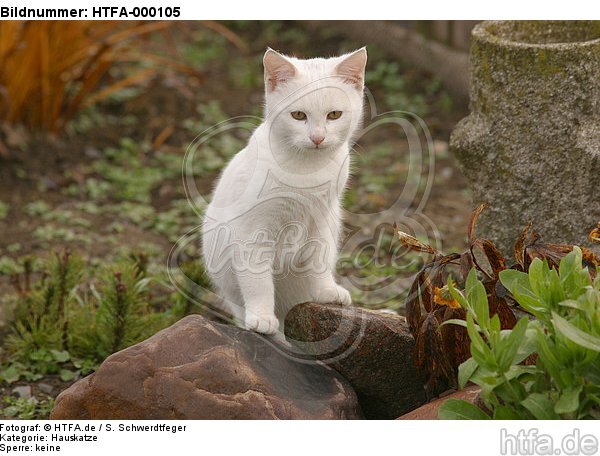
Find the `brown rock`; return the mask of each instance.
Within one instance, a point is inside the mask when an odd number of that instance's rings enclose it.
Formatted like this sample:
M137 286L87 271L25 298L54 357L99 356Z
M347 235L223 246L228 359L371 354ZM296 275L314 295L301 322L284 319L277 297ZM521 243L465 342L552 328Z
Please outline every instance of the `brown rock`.
M51 418L56 419L349 419L360 418L360 411L355 394L345 380L334 371L319 363L303 363L284 355L262 336L238 328L209 321L197 315L187 317L143 342L114 354L105 360L95 373L79 381L58 396Z
M304 303L296 306L288 313L285 323L286 338L297 347L312 357L323 361L336 370L351 384L356 393L365 417L372 419L393 419L425 403L426 399L423 380L416 369L413 360L414 340L410 333L405 318L396 315L348 306L329 304Z
M402 420L438 420L438 412L441 405L448 399L452 398L465 400L478 405L479 396L481 389L477 386L473 385L461 390L457 391L434 400L402 416L397 419Z

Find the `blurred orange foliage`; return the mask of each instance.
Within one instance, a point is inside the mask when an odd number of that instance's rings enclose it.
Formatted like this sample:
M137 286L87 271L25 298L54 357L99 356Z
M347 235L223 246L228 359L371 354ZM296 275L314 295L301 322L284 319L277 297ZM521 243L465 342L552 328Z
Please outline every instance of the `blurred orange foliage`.
M60 131L71 118L82 108L101 100L115 91L139 82L151 76L155 69L143 68L133 74L106 85L102 85L103 78L117 61L132 61L140 58L140 52L134 52L135 39L170 26L170 22L56 21L0 21L0 122L19 123L29 127L53 132Z

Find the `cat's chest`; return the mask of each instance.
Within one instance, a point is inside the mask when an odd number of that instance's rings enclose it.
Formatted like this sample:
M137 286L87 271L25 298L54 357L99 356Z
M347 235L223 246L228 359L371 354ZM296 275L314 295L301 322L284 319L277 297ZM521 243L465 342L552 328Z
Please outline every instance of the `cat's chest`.
M305 206L309 211L313 208L324 207L337 207L343 194L349 176L349 159L325 160L322 165L314 169L307 170L298 165L290 168L282 167L280 163L266 162L262 168L258 182L263 183L255 187L257 200L267 200L273 198L286 198L292 201L294 206Z

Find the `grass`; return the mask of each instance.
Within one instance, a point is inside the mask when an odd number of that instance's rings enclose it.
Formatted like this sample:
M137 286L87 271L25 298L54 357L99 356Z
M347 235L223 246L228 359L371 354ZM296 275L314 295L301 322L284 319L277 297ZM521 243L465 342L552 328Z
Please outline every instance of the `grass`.
M354 304L363 307L374 309L385 309L395 311L402 311L403 302L407 292L405 281L419 271L423 264L422 257L414 252L407 251L401 247L390 226L380 226L375 231L375 235L370 243L361 245L357 250L340 254L337 271L340 276L347 279L352 283L351 292Z
M435 110L441 110L445 113L449 113L452 108L452 100L442 88L440 80L434 77L425 83L424 87L420 90L416 89L416 81L412 78L408 67L397 61L389 61L383 60L375 63L367 72L365 78L369 86L377 92L382 93L382 100L387 109L411 112L423 118Z

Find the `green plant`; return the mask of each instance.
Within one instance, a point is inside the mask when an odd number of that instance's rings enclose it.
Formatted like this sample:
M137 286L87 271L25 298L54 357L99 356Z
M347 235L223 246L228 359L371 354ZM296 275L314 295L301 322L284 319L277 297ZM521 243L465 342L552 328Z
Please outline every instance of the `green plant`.
M0 380L10 384L15 382L23 378L28 381L36 381L48 375L58 375L64 381L69 381L77 378L81 370L75 370L71 368L75 361L71 364L70 354L66 351L62 351L51 349L40 348L26 354L21 358L23 362L19 361L15 361L6 366L0 374Z
M178 292L173 293L171 298L174 303L170 311L175 320L182 318L187 315L192 313L197 310L198 300L205 291L211 289L211 284L204 268L204 264L200 261L189 261L182 264L180 269L180 273L186 276L189 281L194 284L194 288L188 291L194 296L187 296Z
M444 285L450 273L456 280L456 288L462 289L471 268L475 268L486 292L489 314L493 318L498 315L501 330L510 330L516 325L518 312L526 311L499 279L504 270L528 271L536 258L546 261L549 267L559 269L559 261L574 249L573 245L543 243L538 233L531 231L532 223L527 225L515 242L514 251L515 262L512 266L491 240L476 236L475 230L478 218L487 205L481 204L472 213L467 229L468 250L462 253L444 254L433 247L403 232L397 232L400 242L411 250L432 255L433 259L425 264L414 280L405 302L405 313L410 330L415 340L415 364L424 377L427 392L433 397L458 385L458 367L470 357L467 331L465 327L454 325L442 325L445 321L455 319L466 320L465 309L451 296L448 285ZM594 269L600 265L600 259L592 250L580 248L583 265Z
M521 318L511 330L501 330L498 315L490 318L485 287L477 278L475 268L469 273L466 284L466 296L459 292L449 279L448 287L452 295L467 312L466 320L450 320L446 322L466 326L471 343L470 348L472 357L460 365L458 377L461 388L470 381L480 386L483 402L494 419L600 419L600 276L598 268L592 272L582 266L582 250L575 246L572 251L561 260L557 271L538 258L533 260L527 273L512 269L500 271L500 280L524 309L533 315L536 319ZM447 400L440 409L440 418L480 419L488 416L474 405L458 400ZM524 360L535 358L535 365L525 365Z
M0 367L0 381L10 384L21 380L36 381L48 376L56 376L67 383L95 370L99 363L112 353L143 340L188 314L203 310L195 306L196 300L175 292L166 279L166 271L156 268L145 252L127 249L118 254L115 261L94 266L87 263L78 255L70 252L55 253L45 262L30 255L15 260L5 257L0 258L0 271L11 276L16 292L10 299L3 297L2 303L13 309L5 344L7 359ZM210 285L201 262L189 260L180 269L196 286L194 293L198 299Z
M359 306L372 309L384 309L396 311L401 309L407 291L402 284L404 275L411 276L419 270L423 264L422 258L412 251L405 251L395 235L393 227L387 224L382 224L375 228L373 237L367 241L359 244L350 251L340 254L337 264L337 273L353 283L352 298L354 303Z
M409 80L403 73L403 69L399 63L395 61L379 61L372 70L367 71L365 78L370 85L380 87L384 92L384 100L389 109L406 111L414 113L419 116L425 116L428 111L428 106L425 98L421 93L416 93L410 86Z
M8 204L1 201L0 202L0 220L3 220L7 215L10 209L10 207Z
M16 261L12 258L7 256L2 256L0 259L0 275L11 275L17 274L22 272L23 270L22 266Z
M144 276L143 272L136 262L128 262L105 270L102 280L103 285L99 290L100 294L95 323L96 330L94 336L99 356L103 357L138 342L154 332L150 329L162 315L150 313L147 307L147 289L151 279Z
M28 420L35 419L47 419L54 405L54 398L49 397L41 401L34 397L28 398L17 398L10 396L4 396L3 401L4 405L0 411L1 414L7 417L11 417Z
M52 256L42 269L42 277L34 283L31 278L34 269L40 268L32 258L25 258L21 264L15 262L10 271L17 291L10 332L5 343L9 359L2 367L1 380L11 383L23 378L34 381L48 375L58 375L64 381L69 381L89 372L107 356L116 351L143 340L174 321L172 312L155 310L153 303L156 299L150 288L152 280L146 276L147 258L144 254L131 255L113 264L105 264L99 271L89 270L79 256L66 251Z
M13 276L13 281L20 297L14 312L13 332L6 338L6 344L10 351L23 355L27 355L39 349L56 350L64 350L67 338L68 324L67 314L70 303L72 290L81 279L82 263L80 258L72 255L67 251L60 255L53 255L47 266L46 274L37 286L31 287L31 275L33 268L29 261L23 263L23 280L17 275Z
M45 201L41 200L37 200L32 202L25 205L23 209L25 213L31 216L42 216L50 212L51 208Z

